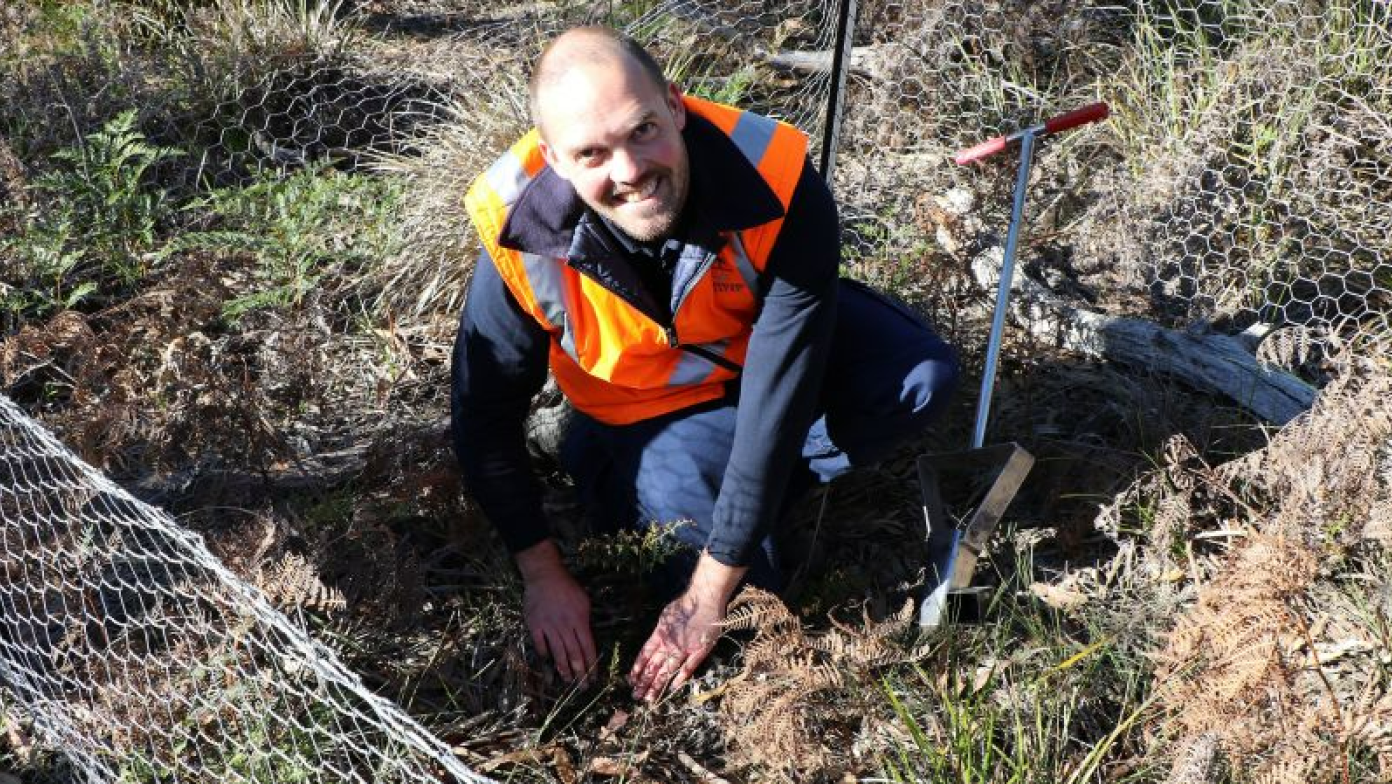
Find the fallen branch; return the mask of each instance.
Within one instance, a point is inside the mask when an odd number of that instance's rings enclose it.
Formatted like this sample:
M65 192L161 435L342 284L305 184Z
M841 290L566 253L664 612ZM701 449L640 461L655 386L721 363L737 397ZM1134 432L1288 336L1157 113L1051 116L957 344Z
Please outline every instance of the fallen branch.
M308 492L323 492L342 486L357 476L366 463L368 450L366 444L339 451L299 459L291 465L258 471L235 468L210 467L199 465L169 474L151 474L123 483L126 489L138 497L151 503L166 504L176 499L213 495L221 499L280 495Z
M1053 342L1056 346L1091 357L1154 370L1178 378L1196 389L1225 396L1262 419L1280 426L1312 407L1317 388L1291 375L1258 363L1240 338L1210 332L1172 330L1142 319L1112 316L1078 308L1029 278L1018 274L1012 288L1011 314L1032 336ZM973 275L982 286L994 291L1002 253L997 247L978 256L972 263Z
M432 422L402 425L392 431L391 438L359 443L343 449L295 458L280 465L262 470L250 470L243 468L196 465L171 474L153 474L122 482L126 489L146 502L163 505L190 498L216 499L224 503L242 503L246 499L279 497L304 493L325 493L359 480L364 476L388 470L383 464L408 452L442 448L448 443L448 418Z
M804 51L780 50L766 55L766 61L771 67L806 74L831 74L834 57L834 52L830 50ZM852 48L849 58L849 73L861 77L884 81L889 70L884 47L875 45Z
M278 497L308 493L327 493L353 482L377 481L400 470L392 465L403 461L430 462L431 456L450 447L450 417L442 417L433 421L398 424L383 429L370 440L333 451L295 457L263 470L197 464L171 474L152 474L122 482L126 489L146 502L163 506L188 497L230 504L246 504L248 499ZM551 379L533 402L533 409L524 426L528 451L533 459L548 467L555 464L572 411ZM453 459L448 459L446 471L453 471Z

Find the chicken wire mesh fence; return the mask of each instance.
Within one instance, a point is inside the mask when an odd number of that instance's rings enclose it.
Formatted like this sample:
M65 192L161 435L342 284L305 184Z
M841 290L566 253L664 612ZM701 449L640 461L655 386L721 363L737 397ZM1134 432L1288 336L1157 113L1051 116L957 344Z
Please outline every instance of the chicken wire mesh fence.
M1170 0L1124 4L1085 0L1022 2L865 0L858 5L850 68L836 179L851 259L895 260L879 274L942 281L935 268L964 267L1005 229L1012 155L968 171L951 163L950 152L1098 100L1111 103L1112 120L1051 142L1038 153L1026 218L1027 270L1087 305L1178 326L1202 322L1235 332L1259 324L1292 329L1308 344L1325 345L1355 330L1392 331L1392 155L1385 144L1392 122L1392 29L1388 3L1365 0L1248 2L1244 0Z
M456 760L449 750L399 709L372 694L334 655L271 605L261 593L223 567L198 538L158 510L135 499L78 458L4 396L0 398L0 668L8 709L29 716L40 739L62 750L85 781L328 781L393 782L484 781Z
M655 3L610 4L536 3L509 10L462 4L454 13L412 14L403 9L359 19L351 32L298 55L245 64L237 85L209 117L196 124L195 137L209 142L205 173L222 178L316 162L353 163L394 155L419 153L433 126L447 121L468 126L495 143L510 141L529 127L524 81L531 63L549 38L574 25L595 23L615 26L642 42L685 89L703 97L740 104L793 123L821 139L832 74L831 50L839 8L835 0L802 0L774 5L757 0L714 2L669 0ZM428 30L435 39L401 47L395 36ZM379 36L370 36L362 19L374 20ZM480 154L497 152L491 145Z
M1110 102L1114 119L1051 142L1041 150L1031 186L1026 271L1090 307L1181 325L1198 320L1238 331L1254 324L1288 325L1320 346L1353 327L1392 333L1392 154L1392 34L1388 4L1374 0L1166 0L1139 3L849 0L678 2L607 4L368 3L351 24L321 16L302 46L239 60L218 79L217 49L188 48L169 61L219 96L208 109L174 111L159 140L196 152L188 187L229 187L325 166L399 178L412 186L414 212L404 218L399 285L413 301L388 303L398 313L430 300L454 310L464 288L461 249L472 244L458 198L470 179L526 128L525 70L544 40L578 22L620 26L648 45L690 92L777 116L834 145L834 189L843 211L847 264L853 273L915 296L959 342L981 331L955 321L947 301L963 293L953 275L990 250L1004 226L1013 160L965 169L950 163L951 151L1098 99ZM0 406L0 508L6 549L0 658L8 695L91 780L107 780L132 770L155 780L332 778L390 780L470 775L422 729L366 692L334 659L207 555L198 540L81 465L5 403ZM837 58L839 19L851 20L845 60ZM405 280L424 267L449 274Z

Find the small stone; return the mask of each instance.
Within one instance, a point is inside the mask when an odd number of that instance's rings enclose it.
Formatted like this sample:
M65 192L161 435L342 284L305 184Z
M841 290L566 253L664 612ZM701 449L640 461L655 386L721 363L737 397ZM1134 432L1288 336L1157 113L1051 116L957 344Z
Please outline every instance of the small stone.
M954 187L941 196L934 199L942 209L952 215L961 216L973 210L976 201L975 194L966 188L962 187Z

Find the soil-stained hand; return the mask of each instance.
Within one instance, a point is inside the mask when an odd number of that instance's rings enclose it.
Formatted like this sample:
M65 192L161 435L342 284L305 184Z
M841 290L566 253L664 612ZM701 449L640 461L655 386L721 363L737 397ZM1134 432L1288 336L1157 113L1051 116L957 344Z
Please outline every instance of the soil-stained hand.
M695 592L689 591L665 607L654 631L641 650L629 675L634 698L650 702L655 700L667 689L676 690L689 680L711 651L720 635L720 623L724 620L726 603L723 599L703 598Z
M567 681L584 680L596 665L597 657L590 625L590 600L585 590L569 573L562 570L527 580L524 601L524 617L534 644L540 653L552 659L560 676Z

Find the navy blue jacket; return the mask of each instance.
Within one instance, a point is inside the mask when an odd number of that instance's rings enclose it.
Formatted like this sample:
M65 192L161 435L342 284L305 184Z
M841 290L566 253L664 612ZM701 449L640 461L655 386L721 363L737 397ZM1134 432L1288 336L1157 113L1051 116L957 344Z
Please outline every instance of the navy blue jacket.
M738 414L733 448L716 507L707 552L726 565L744 566L779 514L789 477L816 412L834 323L840 241L836 207L827 186L808 162L792 197L782 230L766 264L761 286L762 302L738 384ZM506 247L559 258L607 286L664 327L670 326L672 305L682 300L684 260L700 258L721 246L720 232L759 226L783 213L776 196L731 140L705 119L688 112L684 136L690 161L692 191L669 250L676 251L670 291L662 291L666 273L654 274L654 258L587 208L570 186L547 167L530 182L510 212L499 242ZM531 400L545 383L549 336L514 300L485 251L477 261L459 328L453 356L452 405L454 446L467 486L512 553L525 549L550 536L540 503L541 491L525 451L524 424Z

